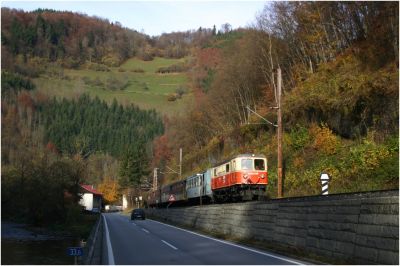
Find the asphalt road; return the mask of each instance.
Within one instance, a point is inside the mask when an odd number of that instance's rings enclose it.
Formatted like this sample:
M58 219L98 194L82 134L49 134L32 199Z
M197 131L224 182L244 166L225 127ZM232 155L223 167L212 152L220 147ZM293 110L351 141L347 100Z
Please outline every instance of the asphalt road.
M103 252L103 264L126 264L159 265L163 264L186 265L256 265L303 264L307 264L305 262L239 245L226 241L213 238L148 219L131 221L129 217L114 213L102 214L106 221L106 229L103 246L107 252Z

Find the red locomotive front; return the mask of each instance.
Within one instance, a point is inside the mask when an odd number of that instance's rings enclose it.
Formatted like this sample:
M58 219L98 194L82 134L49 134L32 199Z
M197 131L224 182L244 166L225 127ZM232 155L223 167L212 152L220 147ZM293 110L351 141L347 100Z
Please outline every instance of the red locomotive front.
M212 170L212 177L211 188L212 188L215 200L219 201L232 200L250 200L264 195L268 183L267 168L267 162L266 157L262 155L246 154L242 154L215 166Z

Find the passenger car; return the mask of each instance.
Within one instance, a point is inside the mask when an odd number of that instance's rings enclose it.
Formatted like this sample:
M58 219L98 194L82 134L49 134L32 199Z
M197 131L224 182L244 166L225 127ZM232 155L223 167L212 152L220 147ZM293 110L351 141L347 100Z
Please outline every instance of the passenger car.
M143 209L134 209L131 214L131 220L138 219L146 220L145 219L145 213Z

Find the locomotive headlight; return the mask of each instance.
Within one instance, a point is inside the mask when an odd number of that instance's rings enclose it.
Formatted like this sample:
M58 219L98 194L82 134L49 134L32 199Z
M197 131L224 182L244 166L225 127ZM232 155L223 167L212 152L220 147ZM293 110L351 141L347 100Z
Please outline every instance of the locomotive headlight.
M264 173L263 175L262 173L261 178L264 179L265 177Z

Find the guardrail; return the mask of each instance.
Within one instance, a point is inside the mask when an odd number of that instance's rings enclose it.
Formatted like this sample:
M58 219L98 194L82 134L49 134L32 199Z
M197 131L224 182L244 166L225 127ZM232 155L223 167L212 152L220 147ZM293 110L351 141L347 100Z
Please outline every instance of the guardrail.
M84 251L82 259L79 264L90 265L97 265L101 264L101 255L102 225L103 227L102 219L101 214L91 232L84 248Z

